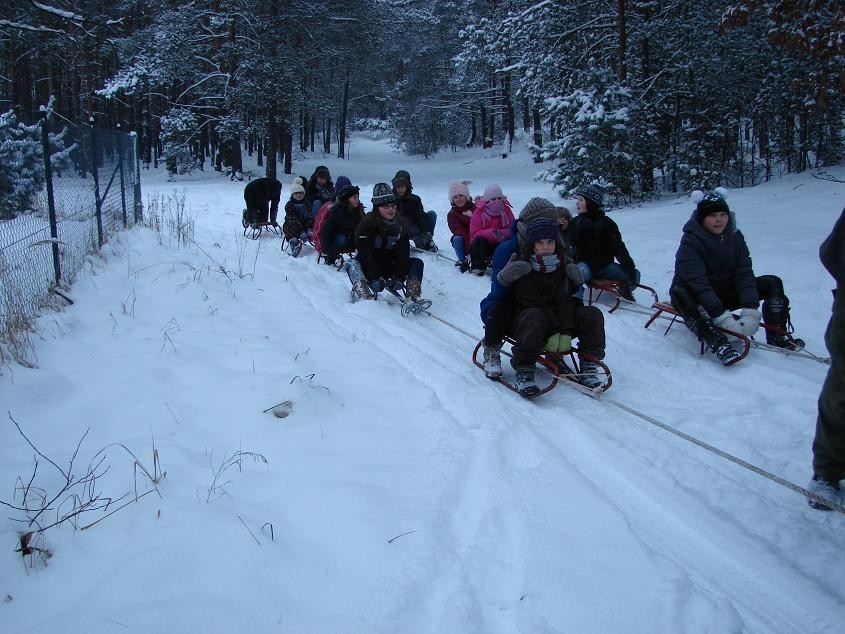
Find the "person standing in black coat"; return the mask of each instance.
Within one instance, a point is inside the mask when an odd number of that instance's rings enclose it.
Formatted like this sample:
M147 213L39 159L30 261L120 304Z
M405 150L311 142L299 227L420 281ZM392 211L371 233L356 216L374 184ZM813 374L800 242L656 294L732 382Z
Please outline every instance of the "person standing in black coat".
M692 198L697 204L691 218L684 226L682 239L676 255L675 272L670 291L672 305L681 313L688 327L705 342L723 365L729 365L737 359L738 353L730 345L721 328L735 331L750 337L756 333L763 317L767 323L785 331L789 325L789 301L784 293L782 279L773 275L755 276L749 251L742 232L737 228L734 213L730 211L726 202L727 191L722 187L706 193L699 191L693 192ZM800 339L791 340L784 333L766 330L767 343L781 347L793 347L804 346ZM762 316L758 308L761 297L764 301ZM731 311L741 309L740 315L736 318Z
M580 186L576 191L577 201L577 216L572 221L569 231L576 254L576 259L586 284L592 279L607 279L620 281L619 292L627 300L634 301L632 290L639 284L640 276L623 240L617 224L605 214L603 207L604 192L600 186L589 184Z
M269 221L276 227L279 202L281 197L282 185L276 178L262 177L249 182L244 189L244 197L246 205L245 219L248 224L254 225L260 222L268 223L268 205L269 207Z
M836 281L837 287L833 292L834 298L832 314L825 333L825 342L831 356L831 363L818 400L818 415L814 440L812 445L814 474L808 490L828 500L843 504L839 481L845 478L845 208L843 210L831 233L820 247L820 259L825 268ZM809 506L819 510L831 510L829 506L808 498Z

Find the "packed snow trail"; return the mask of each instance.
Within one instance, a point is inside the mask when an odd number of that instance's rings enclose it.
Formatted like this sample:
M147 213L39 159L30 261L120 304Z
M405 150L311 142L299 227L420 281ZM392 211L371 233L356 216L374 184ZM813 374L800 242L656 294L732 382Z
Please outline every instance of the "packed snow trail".
M243 184L213 177L180 182L196 220L195 247L162 246L150 231L133 230L108 246L73 288L74 307L43 319L38 370L18 369L2 377L2 401L46 454L64 459L87 427L96 443L124 442L146 456L153 438L166 472L160 501L143 500L86 532L59 531L49 538L55 554L48 567L30 576L10 549L4 561L3 625L13 632L233 630L309 632L553 632L586 631L666 632L837 632L841 629L845 560L842 516L809 510L800 496L605 404L562 387L531 403L490 381L470 361L474 340L424 315L405 319L387 302L350 302L347 275L319 264L307 247L298 260L281 253L279 238L244 239L239 225ZM729 370L702 356L686 329L643 328L646 316L604 310L614 383L607 396L796 483L808 479L815 401L826 369L811 361L754 352ZM827 218L791 214L793 205L832 196L832 182L805 181L798 201L791 182L735 194L757 269L783 275L794 308L793 319L812 351L822 354L821 336L829 313L829 282L819 271L814 251L828 229ZM533 182L530 156L514 154L506 162L464 153L429 162L398 156L382 142L354 141L349 163L319 157L294 168L299 174L323 162L367 191L409 163L416 193L441 215L434 240L448 250L444 200L447 183L458 176L474 179L473 192L496 180L518 208L533 195L554 196L547 185ZM671 278L672 258L688 208L679 199L614 213L643 276L663 294ZM444 259L425 255L423 291L437 317L481 337L478 304L490 280L461 274ZM19 438L4 435L0 463L7 484L31 470L31 455ZM269 464L245 461L210 503L212 468L238 449L261 453ZM132 486L131 465L115 464L101 484L109 491ZM293 405L284 420L262 411L286 399ZM146 181L145 192L167 194L175 185ZM3 543L14 543L16 524L4 524Z

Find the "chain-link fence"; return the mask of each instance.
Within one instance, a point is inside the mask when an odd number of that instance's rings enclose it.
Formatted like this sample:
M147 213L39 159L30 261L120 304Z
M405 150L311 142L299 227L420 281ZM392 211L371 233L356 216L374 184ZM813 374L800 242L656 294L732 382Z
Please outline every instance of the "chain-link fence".
M141 195L135 135L98 129L93 126L62 126L64 133L57 136L45 117L41 122L44 186L33 194L25 210L2 210L0 224L0 343L20 364L35 365L29 335L35 317L72 283L87 255L97 252L110 236L141 221Z

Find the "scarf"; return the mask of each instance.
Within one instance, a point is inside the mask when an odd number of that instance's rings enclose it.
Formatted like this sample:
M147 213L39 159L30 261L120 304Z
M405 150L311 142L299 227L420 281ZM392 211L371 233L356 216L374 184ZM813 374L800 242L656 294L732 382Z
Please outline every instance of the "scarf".
M489 217L493 219L498 218L504 219L504 200L495 200L486 203L484 209L484 213Z
M554 254L543 256L535 255L531 255L530 262L533 270L542 273L550 273L555 271L561 264L560 258L555 252Z
M377 234L374 240L374 247L381 249L394 249L402 233L402 225L397 214L392 220L387 220L382 217L381 220L385 229L383 236L381 233Z

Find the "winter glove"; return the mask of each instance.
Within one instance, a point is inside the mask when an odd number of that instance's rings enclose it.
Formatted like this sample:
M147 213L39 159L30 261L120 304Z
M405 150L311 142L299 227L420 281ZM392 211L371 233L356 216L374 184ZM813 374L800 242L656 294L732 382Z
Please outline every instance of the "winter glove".
M368 284L373 293L379 293L383 291L385 287L385 281L381 278L375 278L377 279L368 282Z
M497 279L502 286L509 286L532 271L531 263L525 260L517 259L517 254L513 254L508 262L497 275Z
M580 286L584 282L582 270L574 263L570 263L565 266L565 271L568 278L572 281L575 286Z
M396 292L400 292L404 287L404 281L400 278L394 278L388 281L388 287L392 290Z
M505 236L504 232L500 229L496 229L493 233L495 240L499 243L503 242L505 240Z
M736 322L733 314L729 311L726 311L714 319L714 323L717 327L732 330L736 330Z
M568 352L571 348L571 336L555 333L549 337L545 345L545 350L549 352Z
M749 337L755 334L759 327L761 320L761 314L759 310L751 308L743 308L737 323L742 333Z

